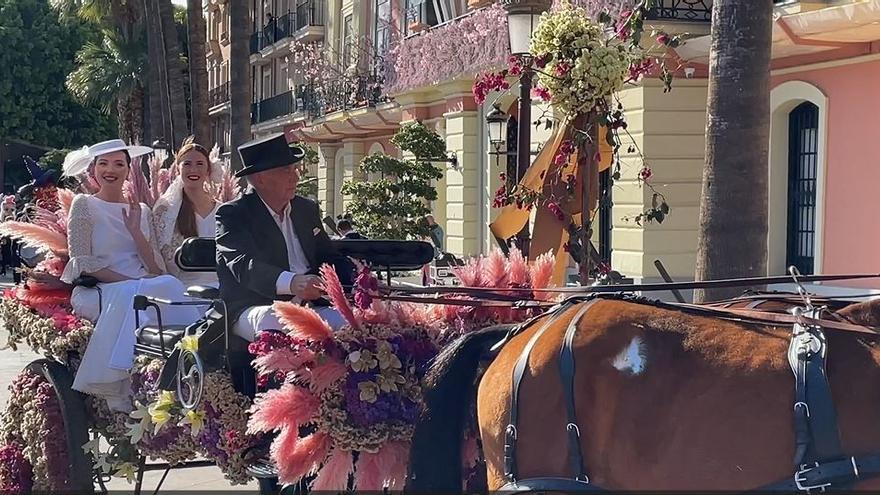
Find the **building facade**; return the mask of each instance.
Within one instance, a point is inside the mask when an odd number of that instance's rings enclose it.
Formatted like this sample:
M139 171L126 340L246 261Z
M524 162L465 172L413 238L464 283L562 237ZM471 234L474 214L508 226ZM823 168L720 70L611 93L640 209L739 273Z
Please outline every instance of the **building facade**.
M489 142L485 119L494 102L515 119L517 104L513 95L491 95L485 105L477 105L470 92L477 72L504 66L508 57L506 22L502 10L490 0L251 0L252 131L255 136L283 130L289 140L313 143L321 160L313 173L318 181L318 199L326 215L343 214L348 200L338 191L345 181L362 180L357 164L373 151L398 155L389 139L403 121L419 120L440 133L458 163L444 165L444 178L437 182L438 198L432 205L434 216L445 229L447 250L461 257L486 253L496 244L488 225L498 213L491 201L514 145L508 141L497 148ZM874 146L872 118L879 106L868 86L880 69L880 0L862 1L776 1L773 48L770 184L769 274L780 274L792 263L811 273L880 272L879 240L870 227L873 208L865 202L880 173L866 162ZM621 177L603 182L605 207L595 228L601 251L615 269L639 282L659 280L654 263L659 259L674 278L687 281L694 275L705 142L708 48L711 0L688 1L658 0L645 32L687 33L688 42L666 55L681 65L671 92L665 92L660 79L648 78L618 95L625 108L629 132L640 155L623 153ZM228 77L227 6L223 0L211 0L207 5L212 101L211 113L216 135L228 141ZM653 192L639 185L638 174L643 161L651 166L654 186L667 198L673 210L662 224L636 224L631 218L650 207ZM295 61L294 42L320 42L325 63L341 76L337 79L324 77L318 86ZM542 127L531 132L533 156L551 133ZM532 116L551 111L535 100ZM858 230L860 243L850 241Z

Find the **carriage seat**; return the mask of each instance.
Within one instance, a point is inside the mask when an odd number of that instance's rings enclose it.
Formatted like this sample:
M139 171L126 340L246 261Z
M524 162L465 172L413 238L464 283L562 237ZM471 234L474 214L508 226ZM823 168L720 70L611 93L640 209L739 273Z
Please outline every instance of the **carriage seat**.
M162 348L162 337L164 337L164 349L171 350L180 341L185 334L187 325L163 325L161 337L160 336L160 330L158 326L148 325L140 328L136 331L137 341L140 344L146 345L160 349Z

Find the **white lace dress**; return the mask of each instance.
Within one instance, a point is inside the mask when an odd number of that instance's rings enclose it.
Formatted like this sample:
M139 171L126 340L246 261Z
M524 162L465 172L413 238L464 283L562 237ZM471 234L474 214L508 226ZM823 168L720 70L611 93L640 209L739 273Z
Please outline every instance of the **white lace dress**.
M180 247L185 239L175 228L175 223L180 206L173 203L163 196L156 204L153 210L152 217L153 227L158 239L159 250L162 256L168 273L175 276L187 287L198 285L216 287L220 286L215 272L183 272L177 266L174 258L176 250ZM204 218L195 212L198 237L215 238L216 224L215 214L221 203L217 202L213 210Z
M134 360L135 326L132 302L135 295L142 294L172 300L181 300L185 287L178 279L169 275L147 278L149 274L137 251L136 244L124 224L122 211L129 209L127 204L111 203L90 195L77 195L73 200L68 221L68 239L70 259L62 276L63 281L70 283L84 273L91 273L106 268L132 279L126 281L111 283L100 283L101 295L100 311L98 291L82 287L74 288L71 300L75 314L95 322L95 328L74 380L73 388L84 393L105 398L112 409L121 410L130 409L129 392L129 370ZM191 324L200 317L198 310L191 306L164 306L162 310L163 324ZM152 239L149 207L142 205L141 228L147 238ZM147 323L156 317L154 310L141 313L141 324ZM155 252L157 262L162 263L161 257Z

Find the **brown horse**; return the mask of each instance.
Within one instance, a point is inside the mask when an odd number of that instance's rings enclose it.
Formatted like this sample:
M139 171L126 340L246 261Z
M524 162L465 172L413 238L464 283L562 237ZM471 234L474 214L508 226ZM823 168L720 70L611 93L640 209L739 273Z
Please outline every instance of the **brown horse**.
M750 490L793 477L794 438L794 377L787 358L792 325L764 326L690 314L682 310L618 298L598 299L577 323L572 346L575 362L574 399L583 463L592 486L612 490ZM528 342L542 327L546 327L532 349L519 393L515 463L518 479L541 477L573 478L565 401L558 366L565 331L587 302L576 303L559 312L555 320L544 314L505 343L479 380L478 369L489 348L504 337L509 327L493 327L459 338L439 355L425 379L427 411L415 433L407 489L415 491L461 491L461 439L469 417L477 381L477 416L490 490L498 490L509 481L505 476L504 450L509 419L514 367ZM827 330L827 376L836 409L843 455L855 456L880 452L880 351L870 335ZM852 305L838 312L852 322L875 327L880 323L880 300ZM856 483L858 489L880 489L880 478Z

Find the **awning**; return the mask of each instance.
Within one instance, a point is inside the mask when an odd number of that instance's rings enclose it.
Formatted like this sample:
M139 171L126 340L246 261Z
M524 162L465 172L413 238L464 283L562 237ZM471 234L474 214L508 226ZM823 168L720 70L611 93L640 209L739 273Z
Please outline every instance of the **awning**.
M880 40L880 0L862 0L851 3L788 15L777 15L773 24L772 43L772 58L776 59L831 50L854 44L869 43ZM708 35L688 40L675 51L684 61L708 64L708 59L711 37Z

